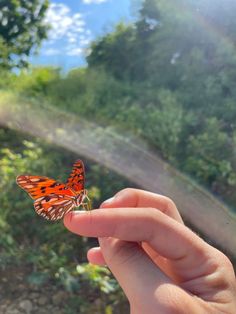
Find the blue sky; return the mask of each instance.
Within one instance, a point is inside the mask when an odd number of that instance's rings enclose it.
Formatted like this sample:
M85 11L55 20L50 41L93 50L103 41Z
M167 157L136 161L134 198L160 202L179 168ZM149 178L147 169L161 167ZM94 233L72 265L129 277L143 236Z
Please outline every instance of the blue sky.
M56 0L52 0L46 18L46 22L48 21L52 26L48 39L44 41L38 55L31 57L31 63L39 65L53 65L60 66L66 70L81 65L85 63L85 54L91 40L109 31L121 20L126 22L131 20L131 0Z

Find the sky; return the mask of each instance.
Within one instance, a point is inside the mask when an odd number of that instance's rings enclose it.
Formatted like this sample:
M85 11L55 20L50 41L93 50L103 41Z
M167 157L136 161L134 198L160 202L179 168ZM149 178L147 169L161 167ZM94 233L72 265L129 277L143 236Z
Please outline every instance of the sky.
M132 20L131 11L131 0L52 0L45 20L51 24L51 29L48 35L48 39L43 42L39 52L38 56L32 56L30 60L34 65L50 65L59 66L66 70L85 64L85 55L91 41L107 32L111 31L118 22L121 21L128 22Z

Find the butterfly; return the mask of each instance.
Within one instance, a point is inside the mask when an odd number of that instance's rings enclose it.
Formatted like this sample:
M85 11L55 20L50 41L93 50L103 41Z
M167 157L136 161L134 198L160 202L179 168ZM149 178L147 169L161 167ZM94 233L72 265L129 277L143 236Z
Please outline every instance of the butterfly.
M72 210L76 207L81 206L87 210L91 209L90 201L87 195L87 190L84 189L85 175L84 165L81 160L77 160L74 164L70 176L65 184L58 182L55 180L47 177L39 176L21 175L16 178L16 181L19 186L29 194L32 199L34 199L34 206L36 213L42 216L48 220L55 221L61 219L64 215Z

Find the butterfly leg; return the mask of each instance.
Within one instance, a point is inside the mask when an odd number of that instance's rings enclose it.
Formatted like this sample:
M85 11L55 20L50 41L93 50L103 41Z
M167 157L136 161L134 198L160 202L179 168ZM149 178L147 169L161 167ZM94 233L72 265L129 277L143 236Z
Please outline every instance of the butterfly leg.
M83 210L90 211L91 211L92 207L91 205L91 201L87 195L86 196L84 200L86 200L86 202L81 203L81 207L82 205Z

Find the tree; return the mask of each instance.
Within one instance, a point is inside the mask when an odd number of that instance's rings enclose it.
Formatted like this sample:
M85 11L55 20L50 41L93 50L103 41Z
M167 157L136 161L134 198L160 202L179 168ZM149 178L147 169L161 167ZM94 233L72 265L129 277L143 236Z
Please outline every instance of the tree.
M102 67L116 77L117 79L130 78L129 73L133 71L131 70L136 68L136 64L137 56L134 57L135 53L135 48L136 38L135 29L130 25L127 26L120 22L117 26L114 32L110 33L99 39L94 42L91 47L91 52L87 59L90 68L98 67Z
M14 67L23 67L27 65L27 57L29 56L33 49L38 47L41 41L45 38L48 28L44 21L45 14L49 4L48 0L33 0L29 1L25 0L1 0L0 5L0 66L3 68L10 69Z

